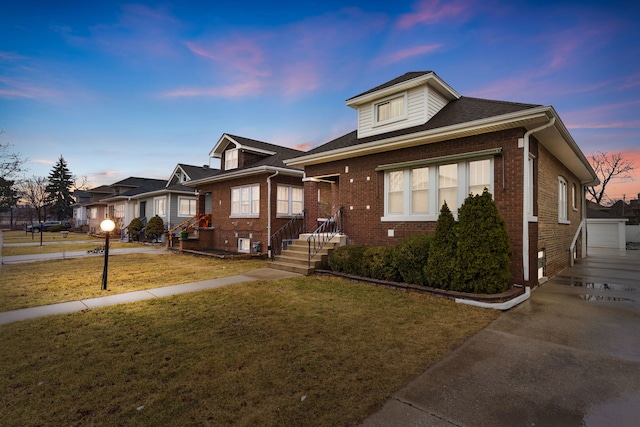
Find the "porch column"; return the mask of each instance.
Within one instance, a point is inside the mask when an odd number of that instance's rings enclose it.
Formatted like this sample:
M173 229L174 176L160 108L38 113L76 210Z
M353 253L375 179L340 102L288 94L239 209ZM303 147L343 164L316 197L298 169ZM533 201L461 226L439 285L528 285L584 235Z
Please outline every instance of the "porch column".
M313 232L317 228L318 208L318 183L314 181L304 181L304 198L306 214L305 221L305 228L307 232Z

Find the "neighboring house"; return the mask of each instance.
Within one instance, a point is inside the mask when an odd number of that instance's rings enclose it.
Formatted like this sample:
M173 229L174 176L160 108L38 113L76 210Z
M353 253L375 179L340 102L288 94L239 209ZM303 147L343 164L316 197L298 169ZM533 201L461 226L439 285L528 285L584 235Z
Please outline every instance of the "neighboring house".
M467 195L481 193L485 187L491 192L509 231L512 253L512 279L514 284L536 285L543 276L551 277L571 264L575 258L586 256L584 187L598 183L596 175L553 107L482 99L461 96L435 73L428 71L408 73L347 100L346 105L357 110L357 129L284 163L290 167L303 168L305 173L304 185L307 231L314 229L318 221L343 206L343 231L351 244L394 245L404 238L417 233L433 233L441 206L445 200L455 216Z
M73 215L73 219L72 228L79 229L88 226L88 218L87 203L89 203L91 199L91 196L89 192L84 190L73 190L73 196L75 200L74 204L72 205Z
M163 189L166 184L167 180L135 177L130 177L110 185L113 190L113 195L101 200L107 203L107 212L108 218L112 219L115 223L115 228L114 233L120 233L123 239L126 235L126 228L133 218L140 216L137 196ZM158 199L165 199L162 203L158 202L152 211L150 216L157 214L164 214L163 220L166 220L167 199L165 195Z
M166 229L170 230L196 215L197 196L193 187L187 187L183 184L196 178L200 179L217 174L220 170L212 169L207 166L200 167L182 164L178 164L168 180L163 182L162 186L154 184L154 188L141 187L126 193L134 204L134 210L133 217L139 217L145 225L150 218L157 214L163 221ZM129 224L130 220L125 226Z
M210 152L210 157L220 159L222 168L215 175L184 181L183 185L196 189L198 194L197 213L211 215L210 227L199 229L197 239L183 239L180 243L182 249L205 250L216 250L245 253L268 253L269 237L294 216L302 212L303 206L303 198L302 169L285 165L282 160L304 154L297 150L224 133ZM190 173L184 167L183 172Z
M89 197L89 201L84 203L84 209L87 216L86 228L89 233L100 233L100 223L107 218L107 202L102 200L114 194L114 189L107 185L103 185L87 190Z

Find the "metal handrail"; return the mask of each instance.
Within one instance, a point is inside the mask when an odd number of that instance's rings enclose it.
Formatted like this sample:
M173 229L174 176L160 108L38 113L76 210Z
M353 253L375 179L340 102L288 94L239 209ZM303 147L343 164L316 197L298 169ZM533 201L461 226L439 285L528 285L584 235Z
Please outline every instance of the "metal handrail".
M332 216L318 227L307 239L308 245L308 265L311 266L311 259L315 257L332 239L333 237L342 232L342 217L343 207L340 207Z
M280 254L286 247L291 240L298 239L301 233L304 233L305 229L305 220L306 210L303 210L301 214L297 214L292 218L282 227L278 230L270 237L271 259L275 259L275 256Z

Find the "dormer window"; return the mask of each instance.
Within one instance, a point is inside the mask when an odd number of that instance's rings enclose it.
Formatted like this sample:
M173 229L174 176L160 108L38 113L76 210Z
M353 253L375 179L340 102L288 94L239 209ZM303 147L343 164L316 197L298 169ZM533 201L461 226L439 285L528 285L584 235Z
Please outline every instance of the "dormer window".
M383 124L406 118L406 97L403 93L403 95L387 99L375 104L374 103L375 119L376 124Z
M227 170L234 169L238 167L238 149L230 149L225 152L225 170Z

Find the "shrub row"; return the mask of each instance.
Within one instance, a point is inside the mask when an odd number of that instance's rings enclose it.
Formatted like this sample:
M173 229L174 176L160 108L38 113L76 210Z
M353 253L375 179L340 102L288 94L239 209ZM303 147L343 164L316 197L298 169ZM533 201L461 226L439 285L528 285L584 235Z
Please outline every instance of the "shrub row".
M433 237L427 234L410 236L394 247L384 247L361 245L350 245L337 248L329 257L329 266L333 271L382 280L397 281L464 292L489 293L497 293L505 291L509 285L511 251L505 222L500 217L491 195L485 190L482 195L469 196L460 208L457 223L445 202L442 207Z

